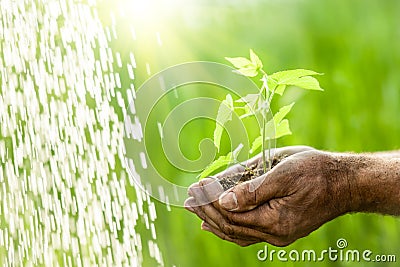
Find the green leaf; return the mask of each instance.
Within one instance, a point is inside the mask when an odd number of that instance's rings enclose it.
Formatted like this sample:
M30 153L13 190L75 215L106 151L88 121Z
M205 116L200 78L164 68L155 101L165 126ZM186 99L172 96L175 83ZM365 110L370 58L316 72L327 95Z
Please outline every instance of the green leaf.
M265 138L266 140L270 139L274 139L276 134L276 129L278 124L276 124L274 119L272 119L268 121L265 126ZM260 133L262 136L262 132ZM262 129L260 130L262 131Z
M275 79L270 76L267 77L267 82L268 88L271 92L273 90L278 86L278 82Z
M234 71L237 72L237 73L248 77L254 77L258 75L258 71L262 68L262 63L258 56L250 49L250 60L246 58L242 57L233 57L235 58L226 57L225 59L229 61L237 70Z
M287 85L285 84L281 84L279 85L278 85L275 91L275 93L280 94L278 95L283 95L283 94L285 90Z
M288 135L292 134L292 133L289 126L289 122L286 118L279 123L279 124L274 127L273 120L270 120L266 125L266 134L265 138L266 140L271 139L277 139L286 135ZM262 145L262 135L260 135L253 141L250 153L253 153L257 151Z
M279 125L284 118L290 111L295 103L296 102L294 102L290 104L282 107L283 108L280 108L278 112L274 115L273 119L274 119L275 126Z
M241 119L241 120L248 117L254 116L255 114L252 109L250 109L247 105L245 106L244 107L244 113L238 117Z
M204 178L210 175L217 170L230 164L234 162L236 160L234 160L232 152L230 152L225 156L221 156L216 160L206 167L200 175L200 178Z
M287 82L292 80L298 78L306 76L323 75L321 74L311 70L301 69L296 69L292 70L287 70L274 73L269 76L274 79L280 84L287 84Z
M290 104L283 107L274 115L273 119L269 120L265 125L265 138L266 140L271 139L277 139L285 135L287 135L291 134L291 132L289 126L289 122L286 118L284 121L284 118L290 111L295 103L294 102ZM254 153L258 148L262 146L262 132L261 132L259 137L258 137L253 141L250 153Z
M251 153L253 153L257 151L257 149L259 149L262 145L262 136L257 137L253 142L252 145L250 152Z
M234 67L238 69L245 68L251 65L252 65L252 63L249 59L242 57L235 57L233 58L229 57L225 57L225 59L229 61Z
M292 133L289 126L289 121L286 119L282 121L276 128L274 139L277 139L283 136L292 134Z
M321 88L317 79L313 77L309 76L304 76L306 77L302 77L289 82L288 81L288 85L291 85L299 87L304 89L311 90L316 90L323 91L323 89Z
M220 150L220 146L221 138L223 131L223 126L218 123L216 123L216 127L214 131L214 144L218 151Z
M294 70L289 70L277 72L268 77L274 79L278 85L275 91L276 94L282 95L285 90L287 85L292 85L297 86L304 89L315 90L323 90L319 85L318 80L313 77L309 77L316 75L323 75L314 71L302 69L296 69Z
M218 151L220 150L220 146L221 138L223 131L223 127L228 121L232 120L232 114L234 109L232 95L228 94L219 107L217 116L216 121L216 127L214 131L214 144Z
M250 77L254 77L258 75L258 71L256 67L252 65L249 65L249 66L242 68L239 69L234 72L236 72L244 76Z
M210 175L219 169L233 163L237 162L237 157L243 147L243 144L239 144L237 148L232 152L230 152L225 156L221 156L216 160L206 167L200 175L200 179L206 177Z
M272 124L273 120L268 121L267 125L266 126L266 134L265 136L266 140L271 139L277 139L285 135L287 135L291 134L291 132L289 126L289 122L286 118L279 123L277 124L273 123Z
M256 68L258 70L259 70L263 67L263 63L262 62L259 58L254 52L251 48L250 50L250 59L252 63Z
M245 103L250 105L253 106L256 102L259 97L259 94L249 94L245 96L235 101L235 102L240 103Z
M228 93L225 100L224 100L227 106L227 108L228 106L230 110L233 111L233 100L231 95L229 94Z
M246 117L255 115L257 102L260 96L259 94L249 94L245 96L235 101L235 102L240 103L245 103L245 105L243 108L244 110L244 114L240 116L241 119Z
M236 161L237 161L237 158L239 154L243 147L244 147L242 143L240 143L236 149L232 152L232 159Z

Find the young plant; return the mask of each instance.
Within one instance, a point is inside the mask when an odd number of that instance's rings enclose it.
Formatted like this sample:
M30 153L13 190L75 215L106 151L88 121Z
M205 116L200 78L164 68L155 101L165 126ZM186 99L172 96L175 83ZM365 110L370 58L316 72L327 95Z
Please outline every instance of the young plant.
M271 167L271 156L269 153L268 160L266 154L267 142L291 134L288 119L285 118L292 108L295 102L280 108L276 113L272 112L272 117L270 120L267 115L270 110L270 106L272 101L276 95L282 96L288 86L293 86L308 90L316 90L323 91L319 84L318 80L314 76L322 74L314 71L303 69L285 70L268 75L263 69L263 63L255 53L250 48L250 58L238 57L233 58L225 57L236 69L235 72L248 77L258 77L261 84L258 94L249 94L235 101L229 93L223 101L219 108L216 120L216 126L214 132L214 144L219 153L223 128L226 123L231 120L233 113L239 114L241 120L251 116L261 116L262 122L259 136L253 141L250 153L253 154L261 147L262 155L262 167L265 174ZM213 162L200 174L200 178L207 177L217 170L230 164L234 163L238 163L237 156L244 145L240 145L238 148L224 156L221 156Z

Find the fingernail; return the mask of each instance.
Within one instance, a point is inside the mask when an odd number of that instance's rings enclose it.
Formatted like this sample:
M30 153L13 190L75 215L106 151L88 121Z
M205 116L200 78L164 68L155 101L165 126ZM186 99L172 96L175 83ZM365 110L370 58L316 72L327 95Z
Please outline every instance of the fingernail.
M224 192L224 190L222 186L217 179L205 178L199 182L203 191L206 195L207 196L209 201L212 202L216 201L220 195Z
M225 193L220 196L219 203L222 207L229 211L234 210L238 208L238 203L236 195L234 192L227 192L229 193Z
M210 231L210 227L207 223L203 222L201 226L202 231L203 230Z

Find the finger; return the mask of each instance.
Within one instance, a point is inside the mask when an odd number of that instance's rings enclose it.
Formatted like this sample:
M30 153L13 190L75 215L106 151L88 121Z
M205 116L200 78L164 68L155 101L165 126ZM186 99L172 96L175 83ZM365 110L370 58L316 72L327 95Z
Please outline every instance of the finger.
M210 203L210 202L204 193L201 187L202 187L198 182L193 184L188 188L188 195L195 198L196 202L196 205L205 205Z
M227 209L233 211L237 207L237 211L250 210L256 206L260 204L260 201L265 201L270 198L264 194L263 190L259 190L262 195L259 202L256 200L257 194L260 196L259 192L255 191L261 184L265 182L266 174L260 178L254 179L248 183L244 183L240 186L237 186L236 190L229 190L224 196L228 195L230 191L249 189L244 191L250 191L249 194L245 193L239 194L239 198L244 195L250 198L251 202L248 202L246 198L242 201L247 203L242 207L238 207L235 205L237 200L239 206L240 200L237 199L238 195L232 195L228 196L228 201L230 197L233 202L232 207ZM222 208L219 202L214 202L217 198L223 194L224 190L218 180L214 178L205 178L198 183L202 189L206 198L218 209ZM288 147L274 149L274 153L278 154L278 156L289 156L296 153L309 150L313 150L313 147L303 146L290 146ZM254 157L246 162L245 162L247 166L251 166L260 159L260 155Z
M219 196L219 205L223 207L225 210L239 212L251 210L260 205L272 199L277 198L286 197L288 193L292 190L290 183L294 182L301 166L299 166L297 156L300 155L310 153L305 151L294 154L288 157L283 161L278 164L272 169L263 175L235 186L225 192Z
M188 195L193 197L192 192L192 188L200 186L199 185L199 183L197 182L195 183L194 183L189 186L187 191Z
M205 222L213 222L218 226L212 225L223 233L233 238L246 239L253 239L272 240L274 241L278 239L278 237L266 232L259 231L255 229L250 228L239 225L235 225L220 213L211 205L207 205L198 207L204 211L201 213L205 215Z
M205 221L214 227L218 228L218 225L208 217L196 202L194 199L195 198L192 198L185 201L185 205L186 204L191 207L187 209L192 212L198 216L201 220Z
M290 243L286 241L286 237L282 236L278 236L247 227L235 225L220 217L218 220L213 219L209 221L216 221L218 226L216 227L212 224L213 233L217 234L218 232L231 239L250 240L250 241L259 240L267 242L276 245L280 246L284 246ZM207 210L203 210L207 217L209 213ZM202 206L203 209L208 207Z
M205 205L201 205L201 206L196 203L192 208L199 218L211 225L215 228L219 228L220 229L226 233L230 231L230 227L229 225L231 224L219 211L215 209L213 205L209 204ZM234 230L233 228L232 231Z
M277 182L273 175L272 171L249 181L244 182L233 187L219 196L219 205L226 210L230 211L241 212L251 210L260 205L275 197L280 185L279 181Z
M299 146L289 146L278 148L276 148L273 154L276 157L281 158L279 157L289 156L302 152L311 150L315 150L313 147L301 145L297 145Z
M266 214L264 209L270 205L264 205L257 208L262 210L254 210L247 213L236 213L225 211L224 212L234 216L235 220L245 224L243 225L237 225L222 214L217 211L213 205L209 204L200 206L196 203L192 208L197 216L209 225L213 233L224 239L234 242L236 242L231 240L252 240L250 241L258 240L267 242L276 246L286 246L294 241L287 240L287 236L278 234L278 231L273 231L273 226L279 225L279 216L275 216L275 219L268 219L268 217L262 216L246 216L252 214Z
M210 232L214 234L220 238L224 240L238 244L238 245L243 247L258 243L263 241L258 239L251 240L247 240L232 238L226 235L219 230L211 226L204 222L202 224L202 229L206 231Z
M202 227L202 229L208 231L218 233L218 236L221 237L224 235L231 240L228 241L234 242L242 246L245 246L259 242L263 241L259 239L255 239L254 237L249 238L254 241L252 241L241 239L230 238L225 234L222 233L217 224L204 213L203 209L200 208L193 197L189 198L185 201L185 208L194 213L201 219L203 220ZM211 231L210 230L211 228L215 230ZM208 229L204 229L207 228L208 226Z
M204 183L205 187L209 189L208 191L211 191L210 194L215 193L215 190L210 190L210 187L215 186L220 183L214 181L210 181L213 179L203 179L203 181L192 185L189 189L189 194L192 196L193 200L188 200L191 208L192 208L194 213L195 213L203 220L217 227L218 223L217 220L220 218L219 213L210 203L211 202L207 197L203 191L203 187L199 184ZM204 212L205 209L214 215L212 217L208 216Z
M237 185L223 193L219 198L219 205L225 209L225 210L237 212L249 211L260 205L265 203L270 200L285 197L288 195L293 188L291 188L291 182L295 181L294 177L298 168L297 162L289 159L301 153L299 153L289 157L285 161L280 163L271 170L261 176ZM308 152L301 152L304 153Z
M224 192L224 190L222 186L217 179L207 178L200 180L199 184L201 187L205 196L210 202L214 202L218 200L219 196Z
M222 208L216 208L226 220L232 224L245 227L254 229L268 234L277 235L276 227L280 223L280 217L278 209L276 207L272 208L269 204L263 204L250 211L242 212L231 212L227 211ZM208 213L204 215L209 216Z
M189 198L185 200L184 205L185 209L186 209L191 212L194 213L195 213L195 211L193 207L191 206L196 206L196 202L194 198L195 197L189 197Z
M223 216L236 225L247 226L247 227L256 228L263 230L268 230L271 225L278 222L279 215L276 209L271 209L271 205L261 205L257 207L253 210L249 212L231 212L227 211L219 205L219 202L214 200L220 195L224 192L222 187L219 183L212 179L202 179L199 183L202 187L204 193L208 199L213 201L211 204L213 205L216 210L215 212L221 213ZM213 219L218 221L218 218ZM264 227L259 227L262 225Z

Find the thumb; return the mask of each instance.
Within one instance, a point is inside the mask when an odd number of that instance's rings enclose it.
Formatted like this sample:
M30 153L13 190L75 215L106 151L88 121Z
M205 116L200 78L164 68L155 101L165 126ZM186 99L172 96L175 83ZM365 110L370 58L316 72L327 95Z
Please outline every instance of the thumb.
M265 174L252 180L247 181L235 186L227 191L220 195L219 200L219 205L223 208L229 211L239 212L251 210L273 198L276 195L277 185L272 181L270 173Z

